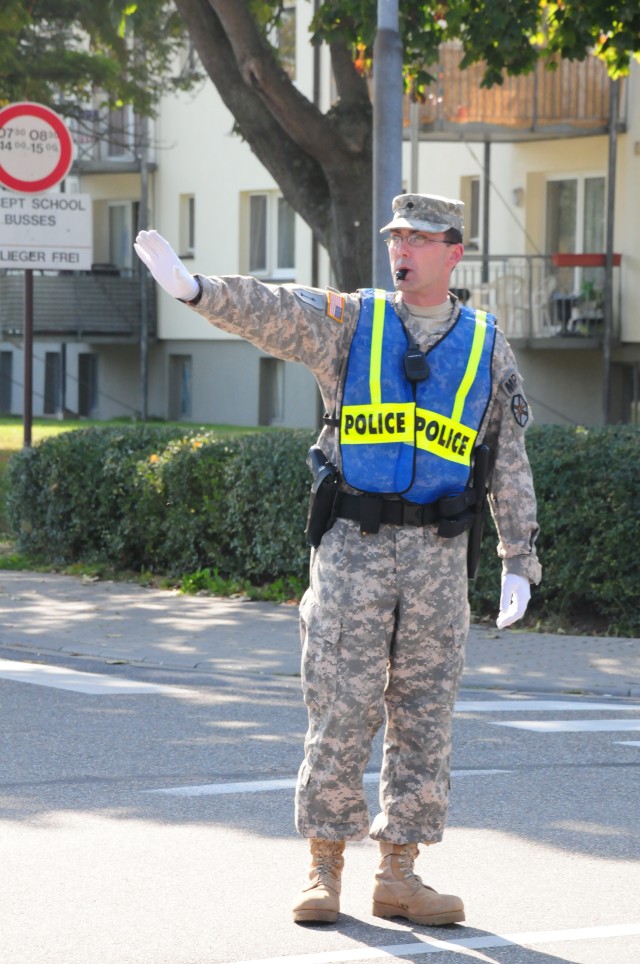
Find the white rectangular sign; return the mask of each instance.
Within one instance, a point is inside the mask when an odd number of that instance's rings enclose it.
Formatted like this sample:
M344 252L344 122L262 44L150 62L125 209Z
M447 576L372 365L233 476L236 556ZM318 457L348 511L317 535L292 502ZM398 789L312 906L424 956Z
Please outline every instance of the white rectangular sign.
M57 270L90 270L93 258L92 245L92 210L90 194L74 194L48 193L29 195L0 192L0 267L18 269Z

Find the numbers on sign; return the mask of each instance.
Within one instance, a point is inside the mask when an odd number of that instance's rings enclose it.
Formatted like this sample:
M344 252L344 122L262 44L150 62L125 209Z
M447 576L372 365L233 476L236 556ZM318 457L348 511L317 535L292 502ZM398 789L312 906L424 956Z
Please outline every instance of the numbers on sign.
M10 141L14 135L18 137L25 136L26 132L25 128L19 128L8 125L3 125L0 129L0 141Z

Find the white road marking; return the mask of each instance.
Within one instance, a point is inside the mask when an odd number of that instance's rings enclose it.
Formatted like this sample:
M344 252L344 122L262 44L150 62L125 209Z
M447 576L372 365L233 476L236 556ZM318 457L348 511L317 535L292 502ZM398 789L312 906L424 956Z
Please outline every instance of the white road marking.
M489 725L508 727L541 732L605 732L628 731L640 731L640 720L618 719L603 720L571 720L527 721L493 722Z
M341 964L345 962L382 959L401 960L431 953L454 952L464 954L465 949L474 950L513 946L525 946L570 941L601 940L640 935L640 923L609 925L553 931L527 932L502 935L486 935L447 941L424 937L421 942L373 947L364 947L343 951L333 951L239 961L233 964Z
M615 745L632 746L640 746L640 741L613 741L617 744Z
M555 700L502 699L504 700L470 701L457 701L455 705L455 712L515 712L578 711L582 712L587 711L629 710L639 712L640 704L633 706L628 706L615 703L567 702Z
M201 785L193 785L147 790L143 793L175 795L187 797L265 792L294 789L296 785L296 778L285 778L272 780L231 783L225 783ZM455 777L479 775L484 776L511 772L499 769L489 769L487 770L464 770L452 771L451 776ZM374 773L365 773L363 777L363 783L379 783L379 773Z
M179 691L177 687L128 680L103 674L86 673L63 667L0 659L0 677L12 681L66 690L91 695L134 695L168 693L176 696Z

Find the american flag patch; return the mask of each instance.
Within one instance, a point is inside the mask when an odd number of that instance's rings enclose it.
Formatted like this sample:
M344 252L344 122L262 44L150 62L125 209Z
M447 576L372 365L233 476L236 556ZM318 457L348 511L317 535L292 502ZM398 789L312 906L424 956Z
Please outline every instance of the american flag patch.
M344 296L330 291L327 291L327 315L338 323L342 323L344 314Z

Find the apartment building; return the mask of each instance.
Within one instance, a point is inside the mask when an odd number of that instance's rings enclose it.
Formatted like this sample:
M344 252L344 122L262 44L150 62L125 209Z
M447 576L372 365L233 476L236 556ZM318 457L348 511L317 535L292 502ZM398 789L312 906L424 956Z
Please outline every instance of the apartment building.
M511 81L492 91L481 91L474 71L458 71L459 52L453 45L443 50L430 98L418 109L406 104L403 152L403 189L461 197L466 203L466 253L451 282L468 303L494 310L516 353L538 423L586 424L637 421L640 386L640 320L634 308L640 296L640 224L634 214L640 177L640 65L634 63L629 78L613 88L601 64L593 59ZM318 393L311 375L301 366L273 359L242 340L219 331L157 289L141 271L132 246L142 205L149 210L148 223L167 237L192 271L207 274L251 274L268 282L312 283L312 232L285 202L277 185L233 130L233 119L208 80L192 92L162 100L148 150L140 150L136 119L122 114L119 134L105 141L83 134L77 145L78 157L63 188L92 196L95 260L92 272L35 278L34 414L58 414L64 410L100 418L139 415L204 423L314 427L321 416ZM0 410L20 412L21 331L19 274L0 276ZM292 6L288 39L296 84L308 97L313 87L313 62L308 45L309 3ZM320 63L322 109L331 104L332 84L326 51ZM319 286L332 283L329 260L322 250L315 270Z

